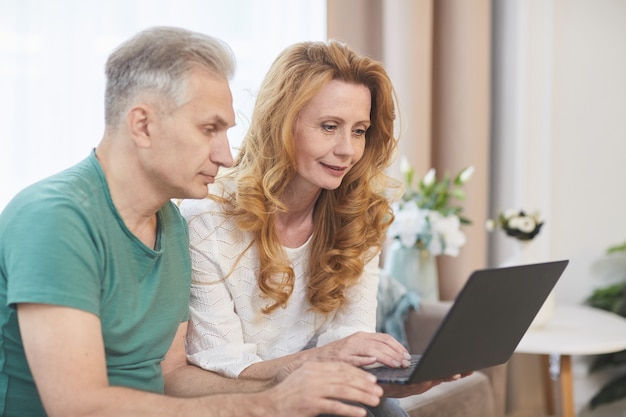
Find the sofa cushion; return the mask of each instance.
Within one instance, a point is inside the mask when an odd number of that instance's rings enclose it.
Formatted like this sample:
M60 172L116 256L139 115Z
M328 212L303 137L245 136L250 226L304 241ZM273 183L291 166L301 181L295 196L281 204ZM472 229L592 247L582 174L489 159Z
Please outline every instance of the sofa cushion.
M483 372L474 372L473 374L456 381L442 383L424 393L400 399L400 403L411 417L495 417L494 394L488 377ZM446 401L446 397L450 397L451 401Z

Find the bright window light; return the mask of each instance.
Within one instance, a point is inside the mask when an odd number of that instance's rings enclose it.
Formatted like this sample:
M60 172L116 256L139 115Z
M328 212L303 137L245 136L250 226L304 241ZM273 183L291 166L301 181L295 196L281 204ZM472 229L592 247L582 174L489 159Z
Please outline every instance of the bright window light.
M0 141L0 211L20 189L27 185L63 169L85 158L101 139L104 129L104 64L109 53L119 44L140 30L157 25L179 26L221 38L232 47L237 59L237 73L231 84L238 124L228 132L234 154L247 127L256 91L271 63L286 46L301 40L326 40L326 0L110 0L106 1L84 0L1 0L0 5L0 113L2 121L2 137Z

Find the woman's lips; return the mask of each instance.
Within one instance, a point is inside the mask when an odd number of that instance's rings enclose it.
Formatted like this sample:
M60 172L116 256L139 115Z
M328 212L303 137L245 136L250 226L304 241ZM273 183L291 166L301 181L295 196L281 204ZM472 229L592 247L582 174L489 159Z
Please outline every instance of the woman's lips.
M328 171L332 174L338 176L342 175L346 172L347 168L348 167L342 166L329 165L327 164L321 163L322 166Z

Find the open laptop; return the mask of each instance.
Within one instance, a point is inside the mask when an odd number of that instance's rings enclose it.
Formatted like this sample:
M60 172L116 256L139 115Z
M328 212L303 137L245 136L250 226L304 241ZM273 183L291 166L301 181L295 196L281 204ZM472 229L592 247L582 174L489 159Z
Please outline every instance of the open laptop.
M509 359L547 297L557 282L569 261L562 260L551 262L478 270L472 273L422 355L414 355L415 359L409 368L372 367L367 370L377 376L380 383L407 384L446 378L454 375L504 363Z

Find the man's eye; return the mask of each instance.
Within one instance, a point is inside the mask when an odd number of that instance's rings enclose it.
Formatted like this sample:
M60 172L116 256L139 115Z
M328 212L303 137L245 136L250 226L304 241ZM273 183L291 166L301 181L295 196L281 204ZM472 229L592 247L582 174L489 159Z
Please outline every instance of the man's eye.
M204 133L207 135L214 135L217 131L217 129L213 127L205 127L204 129Z

